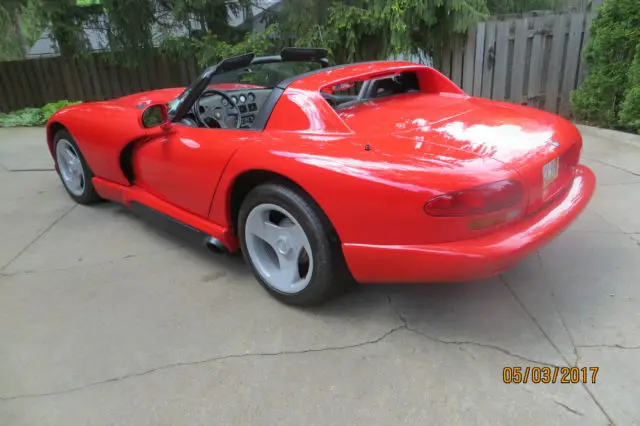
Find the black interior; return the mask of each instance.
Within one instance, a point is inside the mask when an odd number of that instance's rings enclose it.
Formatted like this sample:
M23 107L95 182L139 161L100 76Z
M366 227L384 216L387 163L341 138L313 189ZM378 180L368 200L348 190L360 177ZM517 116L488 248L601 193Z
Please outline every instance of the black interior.
M255 128L256 118L260 121L260 116L264 114L263 108L269 108L272 92L279 89L257 88L255 89L213 90L209 89L195 102L191 111L180 122L185 125L196 127L219 128L232 128L250 129ZM405 72L390 77L368 80L359 85L359 91L355 94L339 94L322 92L323 97L336 111L369 100L407 93L420 92L419 80L414 72Z

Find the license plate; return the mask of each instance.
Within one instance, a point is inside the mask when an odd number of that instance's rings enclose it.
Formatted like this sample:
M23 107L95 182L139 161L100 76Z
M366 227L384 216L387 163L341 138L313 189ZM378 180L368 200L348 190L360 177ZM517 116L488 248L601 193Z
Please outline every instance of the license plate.
M558 158L556 158L543 166L543 187L545 188L551 183L558 177L559 166L559 162Z

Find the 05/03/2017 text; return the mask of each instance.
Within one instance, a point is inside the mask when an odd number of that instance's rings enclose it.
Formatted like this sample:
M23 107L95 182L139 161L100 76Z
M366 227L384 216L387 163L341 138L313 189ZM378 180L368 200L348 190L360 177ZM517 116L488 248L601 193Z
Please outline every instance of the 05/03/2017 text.
M505 367L503 370L503 382L507 384L516 383L544 383L542 384L559 383L573 384L580 383L596 383L596 377L600 367L584 367L580 368L576 367Z

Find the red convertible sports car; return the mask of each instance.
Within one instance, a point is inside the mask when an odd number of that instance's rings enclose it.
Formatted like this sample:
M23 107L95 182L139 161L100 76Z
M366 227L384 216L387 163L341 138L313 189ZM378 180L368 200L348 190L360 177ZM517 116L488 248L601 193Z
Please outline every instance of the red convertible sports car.
M583 139L572 123L550 113L511 104L470 97L434 68L407 62L376 61L329 67L324 49L286 48L277 56L254 57L253 53L227 59L207 69L187 89L165 89L131 95L108 101L79 104L59 111L47 124L48 145L67 193L78 203L87 204L104 199L124 204L141 215L154 218L183 231L218 252L241 252L261 285L283 302L301 305L322 302L351 280L364 283L452 282L474 280L498 274L548 243L571 223L585 208L595 189L594 173L579 163Z

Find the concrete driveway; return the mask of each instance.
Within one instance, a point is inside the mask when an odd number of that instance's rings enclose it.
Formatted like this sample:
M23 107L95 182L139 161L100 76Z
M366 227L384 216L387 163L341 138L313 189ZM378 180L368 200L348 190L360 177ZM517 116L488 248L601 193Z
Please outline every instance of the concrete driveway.
M640 424L640 138L584 127L585 161L599 176L598 192L588 210L572 228L539 253L498 278L470 284L410 286L366 286L323 308L300 310L281 305L260 289L241 260L217 256L160 232L117 205L76 206L66 194L52 168L41 129L0 130L0 425L308 425L547 424L568 425ZM512 384L503 383L503 367L575 366L599 368L595 384Z

